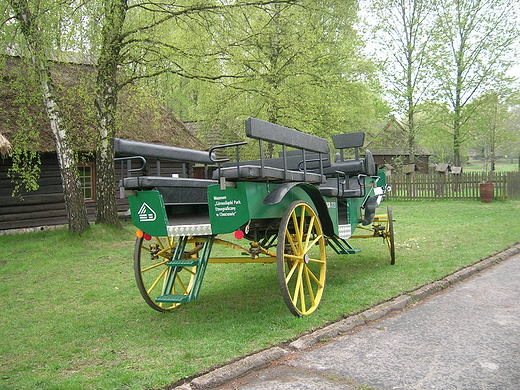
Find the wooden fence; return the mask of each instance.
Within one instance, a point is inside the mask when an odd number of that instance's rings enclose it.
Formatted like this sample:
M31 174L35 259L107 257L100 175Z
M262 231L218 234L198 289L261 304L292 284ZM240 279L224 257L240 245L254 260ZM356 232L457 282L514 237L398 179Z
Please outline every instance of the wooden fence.
M470 172L458 174L436 172L427 174L411 173L413 174L393 173L387 178L388 184L393 188L388 195L388 199L410 200L423 199L481 199L480 188L480 184L484 182L489 182L493 183L493 200L501 200L516 199L520 198L520 172Z

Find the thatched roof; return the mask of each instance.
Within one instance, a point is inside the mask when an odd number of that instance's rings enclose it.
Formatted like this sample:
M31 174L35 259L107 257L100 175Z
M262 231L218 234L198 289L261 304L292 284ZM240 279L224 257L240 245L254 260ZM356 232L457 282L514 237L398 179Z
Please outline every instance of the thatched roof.
M54 143L47 119L40 99L34 93L37 89L21 57L5 56L0 58L0 125L0 131L11 144L16 143L19 137L32 140L35 149L44 152L55 152ZM207 147L192 134L182 122L141 88L135 85L128 85L120 92L116 120L116 137L171 146L176 146L203 150ZM75 149L82 151L94 150L96 129L96 113L94 103L94 93L96 72L94 67L85 64L51 63L51 69L58 93L62 113L65 119L65 126L71 136Z
M0 155L3 159L4 158L11 152L11 145L9 141L0 133Z

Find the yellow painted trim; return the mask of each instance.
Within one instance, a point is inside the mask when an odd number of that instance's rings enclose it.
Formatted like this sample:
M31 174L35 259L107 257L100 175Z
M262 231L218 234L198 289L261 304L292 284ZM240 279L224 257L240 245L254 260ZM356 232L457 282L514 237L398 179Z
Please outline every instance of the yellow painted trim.
M249 257L221 257L217 258L209 258L207 263L254 263L267 264L276 262L276 257L260 257L253 259Z

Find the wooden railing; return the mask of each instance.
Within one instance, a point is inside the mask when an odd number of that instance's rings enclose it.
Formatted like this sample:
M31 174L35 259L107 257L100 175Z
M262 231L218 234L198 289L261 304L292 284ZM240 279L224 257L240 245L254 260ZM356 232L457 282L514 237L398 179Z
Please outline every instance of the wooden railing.
M434 172L436 173L423 174L415 173L411 174L393 173L386 179L392 188L391 192L387 194L387 199L406 200L415 200L423 199L427 200L440 199L480 199L480 185L484 182L489 182L493 183L493 200L501 200L516 199L520 198L520 172L465 172L460 174L444 173Z

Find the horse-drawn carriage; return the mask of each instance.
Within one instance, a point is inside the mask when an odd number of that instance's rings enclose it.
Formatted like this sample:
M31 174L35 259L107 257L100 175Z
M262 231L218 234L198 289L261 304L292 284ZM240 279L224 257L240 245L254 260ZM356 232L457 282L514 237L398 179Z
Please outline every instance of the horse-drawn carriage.
M335 135L331 138L340 155L332 163L328 143L325 139L250 117L246 122L246 136L259 142L259 160L240 160L240 149L246 142L215 146L207 152L115 139L115 150L122 165L123 176L119 185L128 196L133 224L137 227L134 260L135 277L140 291L147 304L158 311L169 311L198 297L208 263L276 263L279 283L283 298L290 311L297 316L308 315L318 307L324 290L327 264L326 257L327 245L340 255L358 253L347 240L351 238L381 237L388 246L392 265L395 259L392 211L388 205L386 214L377 215L376 210L388 189L383 170L378 170L369 151L360 159L358 151L364 144L364 132ZM169 177L146 174L147 159L178 161L181 165L181 172ZM212 256L213 245L221 245L231 249L237 256ZM265 158L265 143L276 144L281 150L277 158ZM344 149L355 149L355 159L344 159ZM234 161L219 157L233 147ZM358 230L365 234L353 234Z

